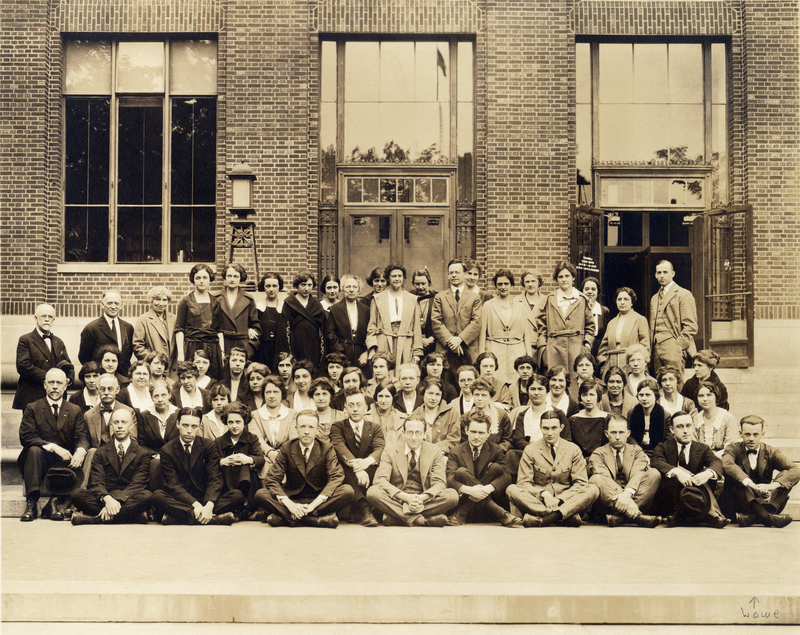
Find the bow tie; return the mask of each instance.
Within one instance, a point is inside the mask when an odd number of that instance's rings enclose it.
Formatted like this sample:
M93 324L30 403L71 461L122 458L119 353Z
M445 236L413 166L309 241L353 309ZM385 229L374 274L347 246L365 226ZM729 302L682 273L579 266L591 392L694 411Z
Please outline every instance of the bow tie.
M48 332L49 333L42 333L41 337L44 339L51 339L52 337L52 333Z
M109 407L101 407L100 412L103 413L111 413L113 412L113 408Z
M747 450L747 454L750 455L757 455L758 451L759 450Z

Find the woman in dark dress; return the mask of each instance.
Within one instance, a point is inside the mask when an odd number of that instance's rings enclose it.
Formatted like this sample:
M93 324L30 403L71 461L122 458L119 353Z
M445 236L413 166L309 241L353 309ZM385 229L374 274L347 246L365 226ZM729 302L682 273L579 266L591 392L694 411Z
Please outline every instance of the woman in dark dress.
M719 398L717 406L726 410L730 410L730 406L728 400L728 393L726 388L714 370L721 359L719 355L712 350L708 349L703 349L694 356L692 363L695 375L686 381L680 393L694 402L699 410L700 406L697 395L701 382L710 382L716 385L719 391Z
M209 266L204 264L193 265L188 278L195 285L195 290L184 297L178 305L175 327L177 362L192 361L196 350L201 349L205 350L210 360L208 375L215 380L221 380L224 355L224 340L221 331L219 301L209 293L210 284L215 280L215 275Z
M227 355L235 346L244 349L249 360L253 359L258 346L261 330L255 303L252 297L239 286L247 280L247 273L243 266L237 263L228 263L224 269L224 288L217 297L220 308L220 328L223 335L225 351Z
M653 451L658 444L666 438L666 415L662 406L657 402L660 396L660 390L656 381L650 377L641 381L637 388L637 398L639 402L629 413L629 420L630 438L640 445L648 456L652 456Z
M606 441L605 433L610 415L599 408L599 402L603 392L601 385L593 379L588 379L579 386L579 396L583 409L569 418L571 440L581 448L584 458L588 458L594 450L603 445Z
M598 355L598 351L610 319L610 310L599 302L600 290L600 281L596 278L591 276L584 279L582 283L582 291L587 301L587 305L591 312L595 327L595 335L591 350L592 356L596 359Z
M263 275L258 286L259 290L265 292L265 302L257 306L258 319L261 330L260 345L256 355L255 360L267 366L271 373L277 370L277 355L282 352L288 353L289 348L286 323L282 313L283 303L279 297L279 292L283 290L284 282L279 273L269 271Z
M283 312L289 331L289 346L293 357L298 360L309 360L315 368L319 368L324 351L324 340L323 329L327 314L318 300L310 295L316 283L314 275L310 270L302 270L294 277L293 286L296 290L296 294L288 296L284 303Z
M413 293L417 296L421 325L423 352L426 355L434 351L435 347L435 341L432 328L432 313L433 299L437 292L431 288L431 278L430 273L427 267L424 266L417 269L412 273L411 278L414 289Z

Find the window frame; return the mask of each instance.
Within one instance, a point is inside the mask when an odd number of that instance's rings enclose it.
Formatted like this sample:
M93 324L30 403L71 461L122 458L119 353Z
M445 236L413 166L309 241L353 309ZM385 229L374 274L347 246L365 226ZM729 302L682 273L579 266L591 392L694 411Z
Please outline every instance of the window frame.
M172 164L172 105L174 99L197 98L213 98L217 105L215 127L214 169L216 174L219 163L219 39L216 33L195 33L179 35L149 34L132 34L119 37L111 33L65 34L61 41L63 50L68 42L78 40L110 43L111 85L109 94L65 93L63 81L60 91L61 112L65 114L67 99L109 99L108 204L95 207L108 207L108 259L104 261L66 261L66 197L66 116L61 117L61 181L60 204L61 229L60 238L60 261L56 269L61 273L82 272L152 272L154 268L167 272L185 270L185 262L171 260L172 222ZM118 230L120 208L129 207L118 202L119 164L119 110L124 100L148 100L160 103L162 136L161 143L162 160L161 171L161 239L160 260L118 261ZM170 93L170 55L172 43L178 41L196 41L211 40L217 44L217 91L211 94ZM163 42L163 92L139 93L117 91L117 63L120 42ZM214 208L214 259L209 261L195 261L213 265L216 259L218 231L216 225L219 218L219 198L215 182L215 196L212 204L191 206ZM66 78L66 59L62 56L62 72Z

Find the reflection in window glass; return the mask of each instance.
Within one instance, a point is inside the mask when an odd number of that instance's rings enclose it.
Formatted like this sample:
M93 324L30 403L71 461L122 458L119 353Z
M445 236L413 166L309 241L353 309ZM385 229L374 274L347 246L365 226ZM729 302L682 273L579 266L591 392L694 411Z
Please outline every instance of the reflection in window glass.
M425 178L415 179L415 200L419 203L429 203L431 200L431 179Z
M65 177L64 198L66 204L89 205L95 204L108 205L109 199L109 141L110 99L76 99L72 98L65 101Z
M702 163L704 152L704 110L702 105L670 105L669 110L669 131L670 135L669 158L671 163Z
M214 207L202 206L204 207L171 207L171 217L170 258L172 262L213 262L215 258L215 234L216 212Z
M347 178L347 203L358 203L362 202L362 180L359 178Z
M633 101L637 103L669 103L668 69L667 58L667 44L641 44L637 43L633 49L634 55L633 60L634 88Z
M111 91L111 43L106 41L82 41L77 40L64 42L65 66L64 94L87 95L109 95Z
M174 99L172 103L171 181L172 205L214 205L216 198L216 100L212 98L196 98L192 99Z
M217 42L212 40L176 40L170 44L170 93L174 95L215 95L217 91Z
M472 42L459 42L457 51L458 55L458 102L472 102L474 99L473 76L474 72L473 67L473 50L474 46ZM441 58L443 58L447 49L446 45L438 44Z
M107 262L108 258L109 239L108 206L89 207L85 206L66 206L64 213L64 257L66 262Z
M703 102L703 77L702 44L669 44L669 103L691 103L698 104Z
M363 202L368 203L377 203L379 200L379 180L376 178L365 178L363 181Z
M321 154L320 185L320 199L323 204L330 204L335 203L336 199L336 103L321 103L320 122L320 150Z
M447 203L447 179L436 178L432 180L432 203Z
M118 215L117 248L117 259L121 262L155 262L161 260L162 230L162 207L127 206L120 207Z
M631 138L630 158L637 161L649 161L653 159L668 160L670 148L670 131L669 122L670 106L650 104L643 104L630 108L633 114L631 130L631 122L621 122L623 130L628 127L627 135Z
M396 187L396 179L380 179L380 203L394 203L397 201L396 194L397 194Z
M617 223L612 224L608 213L605 217L606 228L605 235L605 245L609 247L621 246L626 247L637 247L643 245L643 212L621 212Z
M397 203L413 203L413 181L410 179L398 179L398 184Z
M164 93L164 42L120 42L118 46L117 65L117 88L118 92L135 93Z

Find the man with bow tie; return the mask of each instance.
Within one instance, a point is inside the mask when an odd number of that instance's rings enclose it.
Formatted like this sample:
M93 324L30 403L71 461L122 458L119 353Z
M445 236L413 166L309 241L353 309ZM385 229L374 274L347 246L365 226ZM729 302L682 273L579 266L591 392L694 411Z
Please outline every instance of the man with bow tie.
M120 389L119 382L115 376L107 373L101 376L98 382L99 403L87 411L85 417L90 436L92 449L99 448L108 442L111 437L110 425L112 413L120 409L130 412L132 417L132 427L131 436L138 441L138 422L134 409L116 400ZM94 451L89 453L93 455Z
M128 375L133 349L133 325L119 318L123 303L121 295L118 290L110 289L105 292L100 302L103 313L99 318L86 325L81 333L79 353L79 361L83 364L92 360L96 361L101 348L108 345L115 345L121 352L117 372L124 376Z
M71 520L73 525L109 523L147 522L143 512L151 505L152 494L147 488L150 472L151 455L149 451L139 446L131 436L134 415L128 409L117 409L111 414L110 426L112 439L95 453L87 488L81 488L72 494L73 505L79 510L73 513Z
M551 410L542 415L540 422L542 438L526 446L520 461L517 483L508 486L506 492L508 497L524 515L522 524L526 527L543 527L558 523L572 527L578 527L582 524L581 515L589 510L599 495L598 487L588 482L585 460L579 446L561 437L563 422L556 412Z
M353 498L353 487L344 483L344 476L331 443L315 438L319 422L316 410L301 410L296 417L297 437L282 444L264 482L264 487L256 491L254 502L265 511L261 512L262 521L273 527L303 525L336 529L339 523L337 512L350 504Z
M55 308L47 304L41 304L35 310L34 319L36 326L32 332L22 335L19 339L16 354L16 368L19 376L12 408L22 411L29 404L45 397L44 382L47 371L53 368L60 368L65 372L69 385L74 381L74 369L63 341L51 333L56 316Z
M652 296L650 308L650 331L652 339L652 359L654 376L663 365L683 369L688 356L694 356L697 352L693 336L698 332L696 303L693 294L674 282L675 271L671 262L663 260L656 265L655 276L660 286L659 292Z
M791 489L800 481L800 468L777 449L762 442L765 424L761 417L750 415L740 420L741 441L727 445L722 456L722 465L726 476L720 502L721 507L728 517L734 517L742 528L758 523L768 527L782 528L791 523L791 517L781 513L787 503Z
M49 369L44 380L45 397L26 406L20 424L19 437L23 448L18 459L18 466L24 478L26 499L26 509L20 520L24 522L34 521L38 514L37 502L44 483L53 495L42 510L42 517L57 520L64 520L63 506L67 503L69 492L84 478L81 470L89 445L89 435L81 408L67 401L64 396L67 386L67 376L61 369Z

